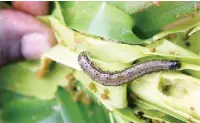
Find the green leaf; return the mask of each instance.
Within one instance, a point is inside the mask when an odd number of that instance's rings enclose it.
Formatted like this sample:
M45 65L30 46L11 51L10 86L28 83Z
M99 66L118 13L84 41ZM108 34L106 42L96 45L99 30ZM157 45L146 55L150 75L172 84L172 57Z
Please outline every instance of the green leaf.
M65 24L63 15L62 14L61 7L58 1L54 1L55 8L54 9L52 13L52 16L59 20L62 24Z
M72 69L65 67L62 66L64 65L54 64L51 68L51 72L50 72L43 78L38 77L36 74L37 70L41 67L40 66L39 62L35 61L23 61L25 62L21 62L13 64L7 65L0 69L0 78L1 84L0 88L6 89L8 90L28 96L32 96L37 97L41 99L51 99L54 97L58 86L63 86L67 85L68 81L65 77L70 73L72 72Z
M76 71L74 75L77 80L81 82L84 87L88 89L88 90L94 94L98 101L99 101L108 109L112 111L113 110L117 108L123 108L127 106L127 99L126 94L127 92L126 87L127 87L126 85L120 86L113 86L115 87L109 86L111 87L104 86L98 83L93 82L87 75L82 72L78 71ZM101 95L103 94L106 89L109 91L108 97L110 98L108 99L103 99ZM91 85L92 83L94 88L91 88ZM96 90L93 89L95 88Z
M110 118L111 120L112 118L111 123L130 123L132 122L122 117L115 112L111 112L113 113L110 113Z
M200 20L199 22L200 16L198 13L196 16L194 16L186 18L186 21L179 25L177 25L169 29L157 34L158 35L153 36L153 40L157 40L163 38L163 37L168 35L171 34L182 33L186 33L183 35L187 36L189 36L193 33L195 33L193 31L197 32L196 31L198 30L193 30L193 28L196 29L194 28L200 25ZM187 33L188 31L188 35Z
M52 21L52 26L56 26L55 34L56 34L58 41L61 40L67 46L58 45L56 46L46 53L44 55L49 58L58 62L66 65L75 69L80 70L80 68L78 64L77 63L77 59L78 53L85 50L90 52L91 56L96 63L102 68L106 70L110 70L113 71L125 68L131 64L131 63L139 58L145 57L148 56L161 56L165 58L174 59L198 65L200 60L199 56L179 46L164 39L162 40L157 41L149 45L144 46L134 45L128 45L111 42L107 42L104 40L98 39L83 35L79 33L76 33L63 25L54 19L53 20L55 21ZM179 31L186 28L190 28L189 25L176 29L175 31ZM150 51L151 48L155 48L155 52ZM154 37L160 37L160 34L159 34ZM195 21L191 21L196 23L196 18ZM60 52L65 52L65 54L64 54ZM62 54L62 56L60 55L56 55L58 54ZM162 33L165 34L166 36L166 33ZM75 49L77 50L72 50Z
M187 36L187 34L185 33L176 33L176 37L175 38L170 40L172 42L184 48L185 49L186 49L198 55L199 57L200 53L200 49L199 47L200 43L199 41L200 35L200 31L195 30L195 33L192 34ZM197 27L193 27L195 28L199 28L200 26L195 26ZM187 37L189 38L186 38Z
M67 27L62 22L57 19L56 19L53 17L49 17L49 18L51 25L52 29L53 27L55 37L56 37L58 43L64 45L68 46L71 50L74 50L75 48L75 42L74 38L75 40L74 34L75 36L75 32Z
M134 22L133 18L124 12L118 9L112 5L106 2L61 2L61 5L64 18L66 23L69 27L78 31L93 35L99 36L104 38L113 40L117 41L121 41L126 43L135 44L140 44L144 42L137 37L137 36L132 33L132 27L134 26ZM119 17L120 14L120 19Z
M16 94L9 91L1 90L1 98L0 102L1 106L0 111L0 119L1 123L45 123L64 123L61 116L60 117L60 112L57 110L55 110L56 105L56 101L54 100L41 100L34 98L25 97L21 95Z
M89 104L85 104L81 102L75 102L72 100L72 96L71 94L60 87L57 92L57 101L55 100L41 100L34 98L30 97L26 97L22 95L16 94L9 91L1 90L0 91L1 96L0 101L0 119L1 123L66 123L66 119L68 123L73 122L79 121L79 123L95 123L93 122L100 123L109 123L109 118L108 111L106 111L103 107L98 104L94 102L92 102Z
M198 95L199 97L200 80L190 76L177 72L159 72L161 73L156 73L149 75L147 75L131 83L131 88L134 93L140 98L143 100L147 101L147 102L170 111L176 114L176 115L172 115L174 114L168 112L170 116L170 114L175 117L177 115L185 118L185 120L190 119L195 122L199 122L200 120L199 104ZM192 109L196 110L195 111L194 113ZM178 103L181 102L183 103Z
M130 108L126 107L128 108L117 109L112 112L114 112L118 115L124 118L125 119L126 119L132 122L141 123L145 123L145 120L141 119L139 119L136 115L135 116L133 112Z
M143 104L136 102L134 102L135 106L134 108L126 107L128 108L119 109L112 111L117 115L115 116L121 117L129 121L139 123L145 123L149 120L147 119L154 121L156 120L161 122L174 123L185 123L185 122L178 119L173 116L171 116L168 114L161 111L163 110L158 110L157 108L153 107L151 107L151 104L147 105L142 103ZM140 112L144 114L142 115L138 116L138 112Z
M187 63L196 65L200 65L200 57L194 53L191 52L167 40L163 39L163 40L158 41L154 44L149 45L148 47L154 47L156 50L156 52L147 52L144 54L149 55L161 56L167 59L172 59L181 61Z
M180 116L172 112L168 111L165 110L157 106L155 106L149 103L139 99L138 99L134 101L133 99L135 106L136 104L136 108L133 109L135 113L136 112L141 111L145 114L142 116L152 119L157 120L163 122L163 121L171 123L185 123L184 121L187 119L183 118Z
M152 6L153 2L149 1L109 1L109 3L115 6L125 12L131 15L132 15L140 11L144 10L144 9L149 7Z
M66 92L63 88L59 87L58 89L57 96L57 100L59 104L61 107L62 116L65 122L70 123L95 123L93 122L100 123L109 123L109 121L108 112L104 110L104 108L98 105L94 102L90 104L87 105L80 102L76 103L72 100L72 95L68 92Z
M144 10L134 15L136 27L146 36L146 38L150 37L161 31L162 31L163 28L169 24L170 24L185 17L185 16L192 15L192 13L197 12L199 11L197 10L195 10L195 5L196 3L198 7L199 6L199 2L193 1L172 1L161 1L160 4L160 6L155 6L155 5ZM137 32L136 30L135 32Z
M59 86L58 90L56 98L57 98L58 102L61 107L62 116L65 122L70 123L86 123L86 121L84 121L84 119L82 115L80 110L79 109L78 105L71 100L72 99L72 95L69 94L71 93L66 93L64 89L60 87Z

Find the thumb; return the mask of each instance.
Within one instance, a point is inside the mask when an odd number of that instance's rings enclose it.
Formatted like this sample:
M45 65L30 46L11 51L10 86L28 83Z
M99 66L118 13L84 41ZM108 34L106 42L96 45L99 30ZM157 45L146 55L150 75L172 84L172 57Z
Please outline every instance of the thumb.
M52 47L55 43L55 38L51 29L34 18L34 17L22 12L13 10L11 9L8 9L4 10L0 10L0 62L0 66L1 66L8 63L18 61L24 59L39 59L42 53L46 51Z
M51 48L51 46L49 42L48 41L48 37L41 33L35 32L33 33L31 33L24 36L23 37L21 40L21 52L24 57L24 58L29 59L39 59L41 57L42 53L46 51Z

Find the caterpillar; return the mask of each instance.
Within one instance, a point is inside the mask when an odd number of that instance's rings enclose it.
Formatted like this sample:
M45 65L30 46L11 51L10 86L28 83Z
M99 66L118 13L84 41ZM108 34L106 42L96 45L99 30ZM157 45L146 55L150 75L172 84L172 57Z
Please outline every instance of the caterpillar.
M93 80L105 86L118 86L126 83L133 80L146 74L149 74L153 72L156 72L168 70L175 70L180 68L181 67L181 63L179 61L173 60L160 60L148 61L143 63L139 63L131 67L120 71L110 72L104 71L94 65L94 63L89 59L88 54L87 52L81 52L78 57L78 63L83 71L85 73Z

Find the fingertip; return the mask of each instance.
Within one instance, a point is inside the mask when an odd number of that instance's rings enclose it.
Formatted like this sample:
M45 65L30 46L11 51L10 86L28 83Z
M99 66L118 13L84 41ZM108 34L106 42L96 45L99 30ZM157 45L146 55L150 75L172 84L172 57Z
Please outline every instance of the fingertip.
M23 37L21 41L22 48L21 49L22 55L23 55L25 59L40 59L41 55L46 51L51 48L51 45L48 38L45 34L41 33L39 33L35 32L35 33L28 34L24 36Z

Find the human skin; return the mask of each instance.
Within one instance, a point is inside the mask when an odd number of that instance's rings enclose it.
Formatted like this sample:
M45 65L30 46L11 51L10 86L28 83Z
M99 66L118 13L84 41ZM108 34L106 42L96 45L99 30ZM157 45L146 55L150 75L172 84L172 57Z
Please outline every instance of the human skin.
M14 1L13 0L12 5L14 8L19 10L30 14L36 16L47 15L49 11L49 2L47 1Z
M4 10L0 10L0 66L7 64L11 62L15 62L24 59L40 59L42 53L46 51L52 47L55 43L55 38L52 31L49 27L37 20L31 15L17 10L11 9L2 9Z

